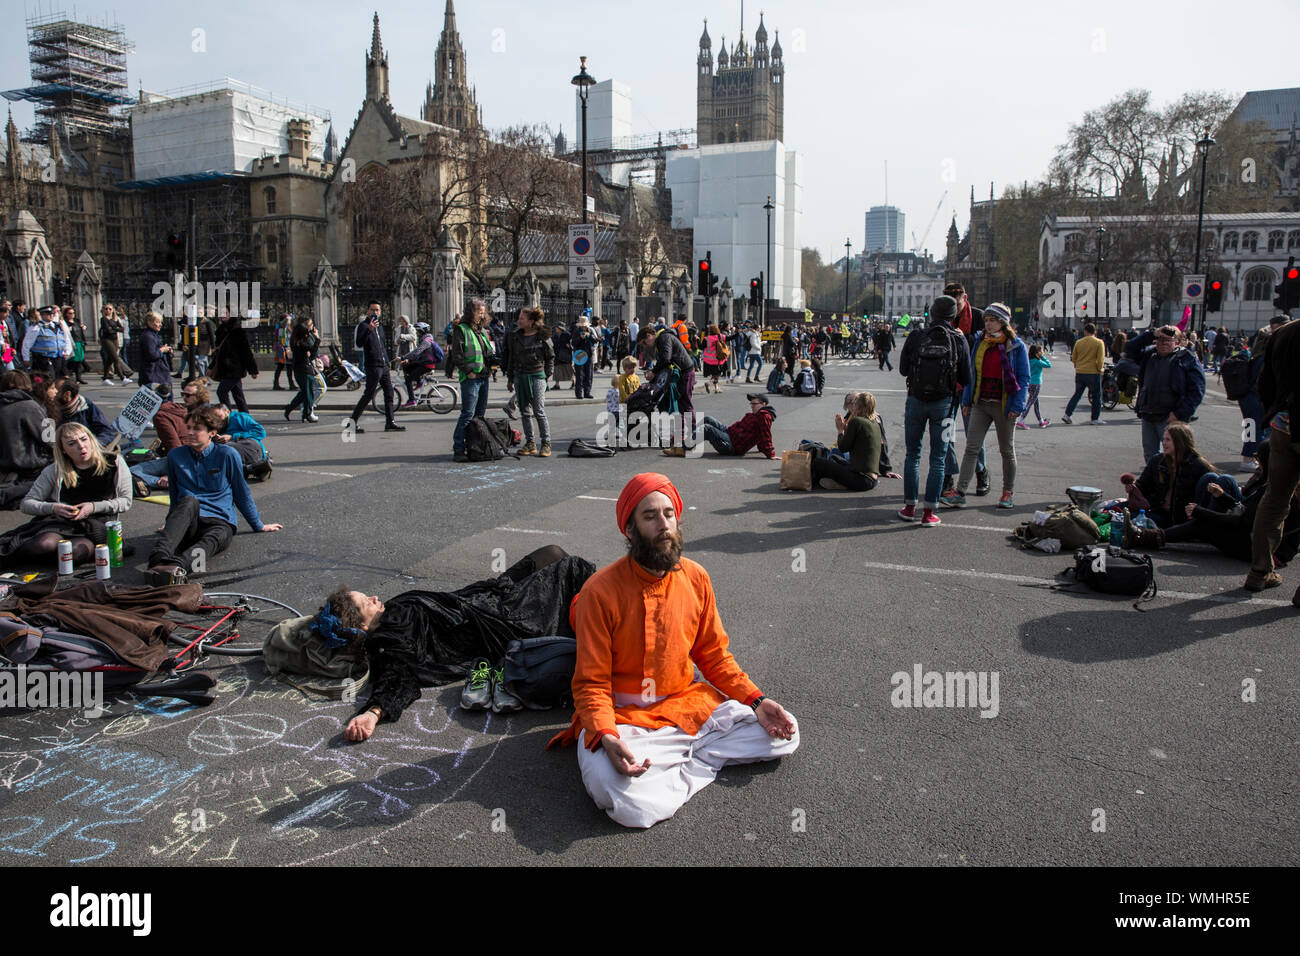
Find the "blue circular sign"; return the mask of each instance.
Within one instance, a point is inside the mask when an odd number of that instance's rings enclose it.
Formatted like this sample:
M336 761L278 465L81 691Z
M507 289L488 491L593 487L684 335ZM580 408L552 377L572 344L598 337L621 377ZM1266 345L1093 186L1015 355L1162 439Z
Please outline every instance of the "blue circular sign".
M576 255L586 256L590 250L590 241L585 237L577 237L573 244L573 249Z
M1202 286L1198 283L1189 283L1186 289L1186 294L1190 297L1197 297L1201 295L1202 291Z

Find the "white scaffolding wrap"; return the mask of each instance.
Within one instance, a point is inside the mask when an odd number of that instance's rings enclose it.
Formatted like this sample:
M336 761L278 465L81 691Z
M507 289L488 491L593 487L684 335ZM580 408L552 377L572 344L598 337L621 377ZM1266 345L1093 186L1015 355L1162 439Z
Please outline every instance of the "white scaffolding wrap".
M151 101L131 110L136 179L147 180L209 172L227 173L251 171L253 162L263 156L279 156L289 152L288 121L301 119L311 123L307 154L318 161L322 156L329 118L236 89L225 88L172 99L151 97Z

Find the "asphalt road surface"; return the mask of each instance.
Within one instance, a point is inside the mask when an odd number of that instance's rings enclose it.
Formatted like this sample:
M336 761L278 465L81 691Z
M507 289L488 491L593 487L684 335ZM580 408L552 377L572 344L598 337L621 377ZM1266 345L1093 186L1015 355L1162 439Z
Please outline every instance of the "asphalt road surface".
M345 744L341 731L355 705L315 702L269 677L260 662L215 662L219 699L207 708L128 698L98 721L64 710L0 716L0 862L7 864L618 864L1277 865L1300 863L1295 774L1300 727L1293 567L1282 588L1254 597L1239 589L1247 567L1200 546L1156 554L1160 597L1136 611L1131 600L1049 588L1070 557L1020 550L1006 533L1077 483L1119 494L1118 474L1141 468L1139 429L1131 411L1116 409L1102 428L1057 425L1074 377L1061 351L1042 388L1051 428L1016 432L1019 471L1014 512L995 510L1000 467L990 440L994 492L928 530L896 520L902 482L887 481L868 494L780 492L777 465L761 457L670 459L648 449L592 461L563 456L569 439L594 436L600 402L552 408L556 457L464 465L450 461L452 417L403 412L404 434L373 428L345 443L338 411L326 411L318 425L286 424L275 410L259 411L276 465L271 481L253 487L264 520L286 524L282 534L240 534L203 582L210 589L255 591L310 612L340 582L386 598L409 588L445 590L491 575L531 550L553 542L602 566L623 555L613 502L631 474L661 469L675 480L685 500L686 553L710 572L736 657L763 690L799 718L803 745L782 762L729 769L670 820L641 833L616 826L584 794L573 751L546 752L543 746L569 713L471 714L458 710L459 685L434 689L364 745ZM777 451L806 437L830 442L844 391L870 387L880 400L896 470L903 470L903 379L866 361L830 361L823 399L774 398ZM894 674L927 671L997 674L997 707L894 707ZM1194 428L1202 451L1229 471L1238 463L1240 415L1214 382ZM164 508L139 501L124 520L138 563L117 576L132 583ZM698 410L732 422L746 410L743 384L696 396ZM91 386L87 394L115 413L127 391ZM258 405L281 399L264 375L249 395ZM0 531L23 520L5 512Z

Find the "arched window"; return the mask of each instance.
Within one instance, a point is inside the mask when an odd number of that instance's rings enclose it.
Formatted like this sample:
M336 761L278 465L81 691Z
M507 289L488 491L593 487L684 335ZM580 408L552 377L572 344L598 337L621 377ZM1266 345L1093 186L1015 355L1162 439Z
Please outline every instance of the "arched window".
M1267 248L1270 253L1282 251L1285 238L1284 232L1280 230L1269 231Z
M277 209L276 202L276 188L268 186L263 189L266 209L266 214L270 215L275 214Z
M1267 267L1258 267L1249 271L1245 277L1245 284L1244 301L1270 301L1273 294L1273 288L1277 281L1277 277L1273 270Z
M1257 252L1259 237L1258 233L1254 232L1247 232L1243 234L1241 242L1241 251L1253 253Z
M1049 261L1050 253L1050 247L1048 239L1044 239L1042 245L1040 257L1040 264L1044 265Z
M462 251L465 251L468 243L468 230L466 226L462 224L455 227L455 238Z
M1300 249L1300 230L1292 230L1287 237L1287 250L1290 251Z
M1222 249L1225 254L1238 251L1239 235L1236 231L1230 231L1223 234L1223 240Z

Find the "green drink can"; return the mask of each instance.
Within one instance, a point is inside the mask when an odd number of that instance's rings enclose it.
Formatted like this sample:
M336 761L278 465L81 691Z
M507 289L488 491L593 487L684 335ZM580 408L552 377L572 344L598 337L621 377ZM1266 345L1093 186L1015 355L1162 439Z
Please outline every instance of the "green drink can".
M111 521L106 523L107 533L107 544L110 555L110 563L112 568L123 568L122 522L118 521Z

